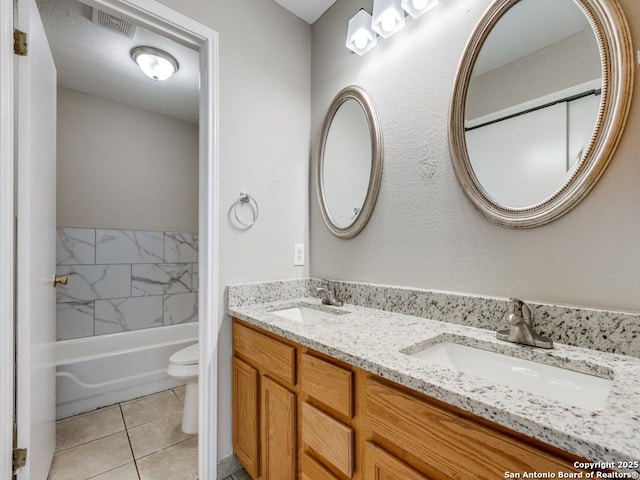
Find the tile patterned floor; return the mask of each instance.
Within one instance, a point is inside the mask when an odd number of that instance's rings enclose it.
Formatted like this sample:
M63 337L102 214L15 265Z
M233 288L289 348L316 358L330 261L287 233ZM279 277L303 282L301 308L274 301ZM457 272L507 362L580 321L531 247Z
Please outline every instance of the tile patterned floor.
M247 473L244 469L239 472L234 473L232 476L227 477L223 480L252 480L248 473Z
M180 428L185 386L173 389L58 421L56 428L56 450L49 475L50 480L196 480L198 461L197 435L185 435ZM247 473L242 470L223 480L251 480Z

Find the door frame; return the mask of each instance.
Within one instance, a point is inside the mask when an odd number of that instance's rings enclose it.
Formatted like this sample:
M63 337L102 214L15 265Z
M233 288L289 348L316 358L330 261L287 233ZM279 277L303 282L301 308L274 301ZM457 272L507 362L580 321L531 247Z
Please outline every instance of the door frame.
M211 480L216 479L217 453L217 343L219 328L219 285L218 262L219 234L218 204L219 193L218 48L218 33L194 20L153 0L80 0L81 2L129 20L185 45L195 47L200 53L199 149L199 337L200 342L199 381L199 405L208 407L199 410L199 478ZM13 438L14 383L15 354L14 350L15 276L15 175L14 118L15 114L14 91L13 16L13 2L1 1L0 6L0 393L0 478L11 478Z
M11 478L13 439L14 377L14 328L15 294L14 275L15 244L14 197L15 193L14 182L15 178L14 139L14 70L13 37L13 2L0 2L0 478Z

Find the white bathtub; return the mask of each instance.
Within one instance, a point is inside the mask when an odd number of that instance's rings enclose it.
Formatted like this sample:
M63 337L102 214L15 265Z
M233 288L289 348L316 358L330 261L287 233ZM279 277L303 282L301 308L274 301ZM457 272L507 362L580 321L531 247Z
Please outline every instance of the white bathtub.
M177 382L167 376L166 371L171 354L197 341L198 335L198 323L193 323L183 324L112 334L56 342L56 414L58 419L110 405L177 386Z

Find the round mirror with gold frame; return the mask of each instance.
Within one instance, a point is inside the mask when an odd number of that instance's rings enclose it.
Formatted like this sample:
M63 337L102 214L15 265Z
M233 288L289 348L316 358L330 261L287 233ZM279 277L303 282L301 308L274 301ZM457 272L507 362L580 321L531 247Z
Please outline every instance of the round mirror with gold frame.
M458 68L450 106L449 139L453 168L465 195L480 213L500 226L527 228L543 225L565 214L587 194L603 173L613 155L623 131L629 109L633 84L633 50L628 26L617 0L495 0L483 15L470 38Z
M383 156L382 134L373 104L365 91L358 86L348 86L338 93L329 107L323 124L317 162L317 190L321 212L327 228L336 236L343 239L353 238L365 227L374 209L381 183Z

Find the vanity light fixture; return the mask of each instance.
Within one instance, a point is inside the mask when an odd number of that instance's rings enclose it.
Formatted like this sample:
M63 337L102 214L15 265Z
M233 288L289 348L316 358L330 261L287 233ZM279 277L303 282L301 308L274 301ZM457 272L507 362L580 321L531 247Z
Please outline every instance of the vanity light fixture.
M166 80L179 70L179 65L176 59L165 51L152 47L144 46L140 46L132 49L130 53L132 58L138 65L144 74L155 81L161 81Z
M405 26L405 14L402 5L402 0L374 0L372 18L372 29L384 38L388 38L400 30Z
M402 0L402 8L414 19L419 17L439 4L439 0Z
M438 5L439 0L373 0L373 12L371 16L362 8L349 20L346 45L348 49L361 56L377 45L377 34L386 39L405 27L405 12L415 19Z
M363 9L361 9L348 21L348 28L346 44L348 49L361 56L368 52L377 45L377 34L371 29L372 21L372 16Z

